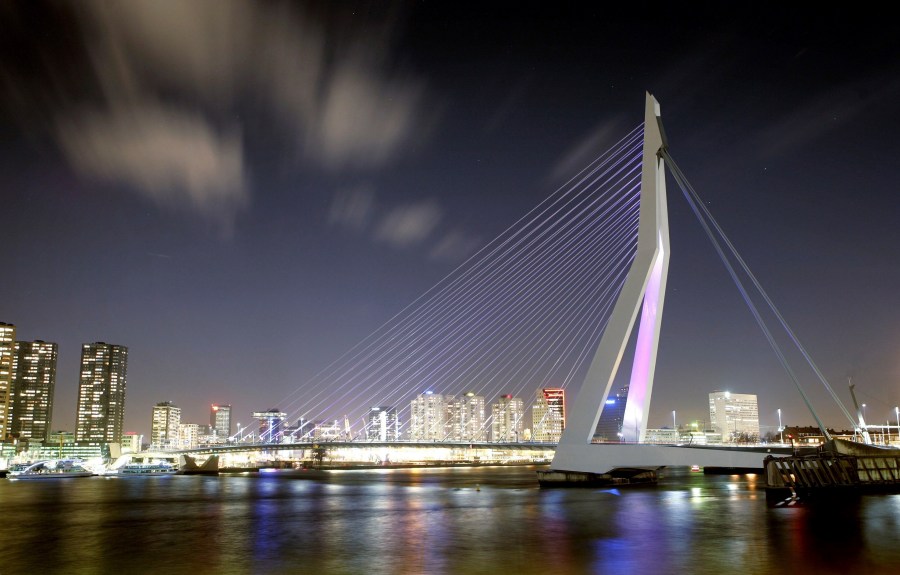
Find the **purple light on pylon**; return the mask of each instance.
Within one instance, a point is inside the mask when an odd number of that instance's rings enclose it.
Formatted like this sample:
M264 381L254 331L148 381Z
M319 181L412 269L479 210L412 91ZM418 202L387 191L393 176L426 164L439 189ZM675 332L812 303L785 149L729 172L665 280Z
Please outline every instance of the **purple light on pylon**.
M640 440L640 430L643 423L644 406L647 400L650 372L653 359L657 311L657 306L664 259L664 254L660 253L657 258L647 284L643 301L640 324L636 344L634 359L622 429L625 442L636 442Z

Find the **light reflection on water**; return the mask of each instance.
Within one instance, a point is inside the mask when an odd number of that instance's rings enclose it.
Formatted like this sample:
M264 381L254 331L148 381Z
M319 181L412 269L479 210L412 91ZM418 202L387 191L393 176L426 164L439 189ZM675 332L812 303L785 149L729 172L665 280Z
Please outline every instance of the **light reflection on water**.
M671 470L657 487L609 489L538 489L533 468L480 468L419 471L346 472L326 481L244 476L201 477L99 478L37 482L0 481L0 573L190 573L194 575L209 573L573 573L895 573L900 557L900 496L866 496L851 505L768 509L759 478L739 476L716 477Z

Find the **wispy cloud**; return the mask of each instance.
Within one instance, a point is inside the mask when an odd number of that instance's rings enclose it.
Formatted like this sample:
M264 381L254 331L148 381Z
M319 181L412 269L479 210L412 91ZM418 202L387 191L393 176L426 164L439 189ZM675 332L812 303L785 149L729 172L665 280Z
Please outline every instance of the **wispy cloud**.
M483 243L480 237L469 234L457 229L449 232L442 236L430 251L429 258L436 260L459 261L466 258L476 251Z
M595 127L559 158L552 168L547 179L552 182L558 182L570 178L596 158L600 153L609 147L621 134L620 123L614 120L605 122Z
M485 133L490 134L496 131L507 119L520 104L534 80L534 75L529 75L515 84L508 94L488 119L484 129Z
M395 207L382 218L375 232L376 239L397 247L407 247L419 243L428 238L440 221L443 213L434 200L426 200L415 203Z
M424 105L428 95L424 83L391 62L392 14L367 19L364 27L344 9L321 10L288 3L259 3L246 0L130 0L126 2L85 1L69 14L82 34L84 57L78 74L47 67L40 72L0 71L0 86L23 110L30 106L28 117L51 116L50 132L73 167L86 177L120 184L162 205L187 209L228 227L251 200L246 149L252 146L239 118L249 112L260 132L287 140L296 159L328 171L377 169L396 158L408 144L428 132L421 128L433 124L433 107ZM60 50L60 46L40 44L41 50ZM59 58L37 58L35 62L56 62ZM16 9L7 18L14 22Z
M892 106L900 94L900 81L895 80L885 85L869 86L867 81L860 81L845 85L819 95L791 113L778 118L775 122L761 130L758 135L760 146L765 157L776 156L792 149L812 144L823 135L853 122L867 109L879 106Z
M340 190L334 194L328 215L328 223L358 232L362 231L366 228L373 216L375 205L373 189L369 186L362 186L350 189Z
M149 103L142 103L112 113L86 112L59 125L59 138L61 147L71 163L80 172L101 180L124 183L140 194L163 206L194 210L216 221L226 230L230 227L234 214L248 202L245 180L241 139L237 133L220 134L200 116Z

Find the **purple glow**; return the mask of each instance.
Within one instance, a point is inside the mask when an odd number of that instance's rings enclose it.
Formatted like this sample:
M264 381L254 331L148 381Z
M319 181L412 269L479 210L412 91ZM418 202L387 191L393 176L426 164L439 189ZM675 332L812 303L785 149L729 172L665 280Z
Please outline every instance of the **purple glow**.
M656 336L655 331L660 284L664 259L664 255L660 252L653 267L644 296L639 330L637 338L634 360L626 406L623 421L623 439L627 442L636 442L640 440L640 435L648 394Z

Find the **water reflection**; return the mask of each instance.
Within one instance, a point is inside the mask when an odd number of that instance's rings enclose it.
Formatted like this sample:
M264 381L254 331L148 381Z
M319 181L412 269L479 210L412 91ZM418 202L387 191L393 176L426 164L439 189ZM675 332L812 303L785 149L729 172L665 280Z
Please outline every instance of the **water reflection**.
M538 489L532 469L481 469L407 472L343 473L328 481L243 476L65 480L42 482L0 482L4 521L0 522L0 573L209 573L496 573L762 573L790 571L794 573L887 573L900 563L900 496L870 496L844 505L767 509L757 477L716 477L670 471L658 486L633 489Z

